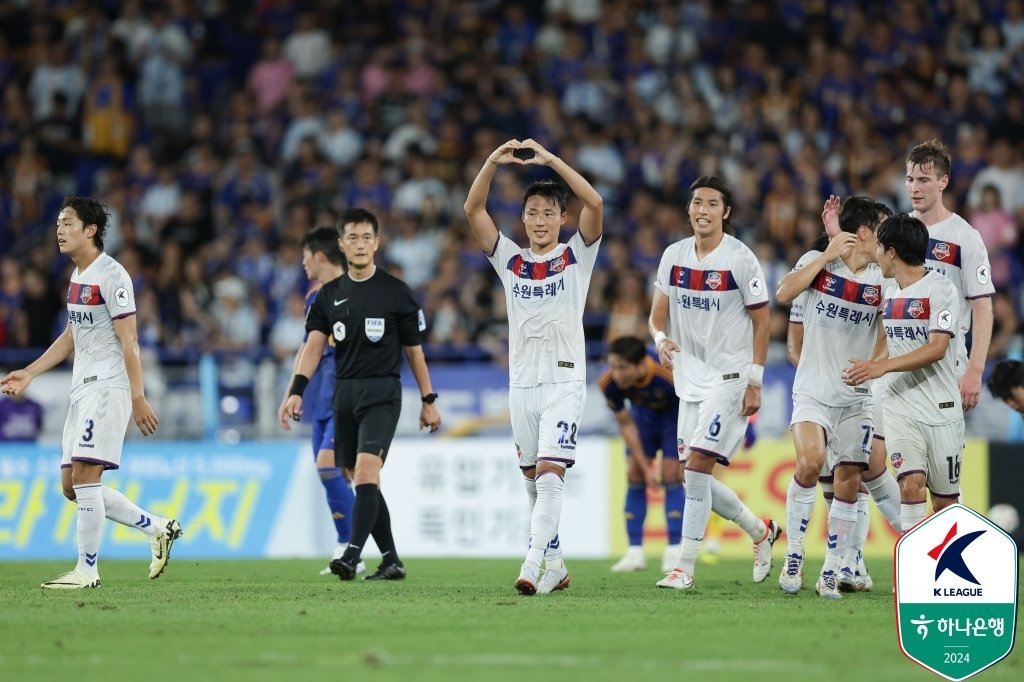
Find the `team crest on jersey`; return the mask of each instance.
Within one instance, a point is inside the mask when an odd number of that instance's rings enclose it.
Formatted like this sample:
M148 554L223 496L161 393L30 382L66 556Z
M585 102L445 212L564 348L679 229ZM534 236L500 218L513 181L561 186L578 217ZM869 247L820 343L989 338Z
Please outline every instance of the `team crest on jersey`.
M721 274L717 271L712 271L708 273L706 283L709 288L713 290L717 290L721 286L722 282Z
M908 305L907 311L911 317L916 319L921 316L924 312L924 306L920 300L915 299Z
M558 273L562 272L565 268L566 264L566 260L564 254L550 261L549 264L549 269L551 273Z
M876 306L880 299L880 293L878 287L866 286L863 292L862 298L867 305Z
M899 469L903 465L905 460L900 452L893 452L890 457L892 464L894 468Z
M383 337L385 326L385 322L384 318L366 318L364 324L364 330L367 338L372 342L376 343Z
M937 241L933 248L932 253L936 260L942 261L944 262L950 259L951 253L949 246L946 242Z
M83 304L88 304L91 298L92 294L92 287L89 285L84 285L81 290L80 294L80 298Z

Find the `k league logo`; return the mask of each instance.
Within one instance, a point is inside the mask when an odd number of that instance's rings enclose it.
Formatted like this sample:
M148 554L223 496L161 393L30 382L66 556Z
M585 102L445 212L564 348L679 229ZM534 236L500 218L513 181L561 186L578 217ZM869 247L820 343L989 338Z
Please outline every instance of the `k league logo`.
M965 679L995 664L1007 656L1012 647L1015 632L1018 586L1018 553L1013 539L994 523L964 505L955 504L942 510L910 529L898 542L896 548L896 611L899 646L908 658L940 676L956 681Z

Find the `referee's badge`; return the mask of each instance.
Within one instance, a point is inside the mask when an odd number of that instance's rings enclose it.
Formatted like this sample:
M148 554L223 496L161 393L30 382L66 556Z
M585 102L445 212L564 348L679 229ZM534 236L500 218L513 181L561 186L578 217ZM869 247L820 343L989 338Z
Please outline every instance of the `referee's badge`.
M385 326L385 322L384 318L366 318L365 321L364 326L366 337L372 342L376 343L383 337Z

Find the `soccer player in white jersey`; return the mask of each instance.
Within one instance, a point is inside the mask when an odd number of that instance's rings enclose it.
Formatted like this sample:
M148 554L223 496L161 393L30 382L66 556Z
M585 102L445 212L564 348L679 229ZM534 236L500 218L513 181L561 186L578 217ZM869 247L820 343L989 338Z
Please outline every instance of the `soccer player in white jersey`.
M945 275L956 287L960 300L957 313L959 324L957 344L956 367L964 410L968 411L977 405L993 327L992 298L994 294L989 256L980 234L966 220L944 207L942 194L949 181L951 162L949 151L940 141L933 140L913 147L906 159L906 183L913 210L911 215L921 220L928 229L928 240L925 267ZM967 354L966 337L970 331L972 343L970 358Z
M509 320L510 404L512 430L532 511L529 549L514 587L522 594L547 593L567 587L570 579L561 554L558 532L565 472L575 463L578 432L586 393L585 349L582 314L602 235L603 201L594 188L576 171L532 139L508 141L490 154L469 190L465 211L475 235L503 283ZM557 172L583 204L578 231L565 244L559 241L560 229L567 219L567 193L561 184L543 180L529 186L524 194L522 216L530 247L523 250L498 230L486 210L488 190L497 167L504 164L545 165Z
M954 337L963 330L958 318L960 298L955 286L945 276L924 267L929 240L928 228L917 218L902 213L886 220L877 230L878 260L883 276L896 280L886 284L883 316L888 350L875 359L854 361L844 372L844 379L850 386L858 386L866 381L889 375L883 405L887 449L901 487L901 523L904 533L926 517L926 489L930 490L934 512L955 503L958 498L961 461L964 444L964 419L956 360L958 349Z
M675 567L657 586L685 590L694 587L694 567L711 512L737 523L754 541L753 581L762 582L771 573L771 547L781 531L774 521L757 518L732 490L712 476L716 462L727 466L744 437L748 418L760 409L762 380L769 336L769 312L763 272L753 252L739 240L725 233L731 213L731 191L719 178L703 175L690 186L689 217L695 235L668 246L659 265L649 324L662 364L673 369L675 388L680 400L678 439L684 447L686 497L680 553Z
M22 392L36 376L58 365L75 352L69 408L62 439L61 478L65 497L78 503L77 538L79 558L75 569L40 585L47 589L75 589L100 587L99 552L104 517L140 530L151 538L152 557L149 578L159 577L169 559L171 547L182 531L176 520L158 517L138 507L121 493L101 484L103 471L119 468L123 442L129 419L133 419L145 437L154 434L159 423L144 394L142 367L136 330L135 301L132 280L124 268L102 250L108 217L102 204L88 197L66 197L57 219L57 241L60 252L70 257L76 267L71 276L67 300L68 322L63 332L37 361L0 379L0 389L11 396Z
M832 476L834 499L829 509L826 559L815 588L820 596L838 600L840 571L853 583L857 556L861 471L867 469L872 437L872 407L868 387L849 387L842 382L842 370L850 357L875 357L886 342L878 317L881 303L882 277L876 258L875 228L890 214L886 206L866 197L850 197L843 205L839 217L842 230L823 251L813 250L803 256L778 286L777 301L785 305L800 298L804 335L793 391L792 431L798 465L787 492L787 552L785 569L780 573L779 584L784 591L795 594L802 588L804 536L816 501L816 484L823 469Z

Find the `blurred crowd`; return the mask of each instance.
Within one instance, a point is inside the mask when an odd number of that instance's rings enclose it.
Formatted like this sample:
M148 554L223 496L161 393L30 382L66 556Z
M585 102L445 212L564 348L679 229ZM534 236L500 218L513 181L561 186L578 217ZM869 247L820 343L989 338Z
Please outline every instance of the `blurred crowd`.
M946 202L977 226L990 251L997 288L994 357L1021 343L1017 325L1024 271L1019 227L1024 219L1024 9L1021 0L855 0L527 0L513 3L494 0L171 0L151 3L104 0L0 0L0 347L46 347L60 325L69 266L56 252L53 222L65 193L89 194L106 202L112 215L106 245L135 278L143 344L164 348L268 349L282 359L291 355L302 337L304 279L298 242L306 229L333 222L342 207L364 206L382 218L382 263L411 284L426 310L434 353L456 357L502 357L508 328L500 285L468 231L462 208L467 187L490 151L506 139L533 137L587 175L605 198L606 235L587 304L587 337L596 343L626 333L645 335L649 285L665 245L690 234L685 211L688 184L700 174L719 174L734 188L736 233L756 250L772 288L821 230L820 211L827 195L868 194L906 211L903 157L912 144L940 137L955 156ZM525 243L519 216L523 184L545 172L500 170L488 208L505 234ZM784 339L786 311L778 311L774 334Z

